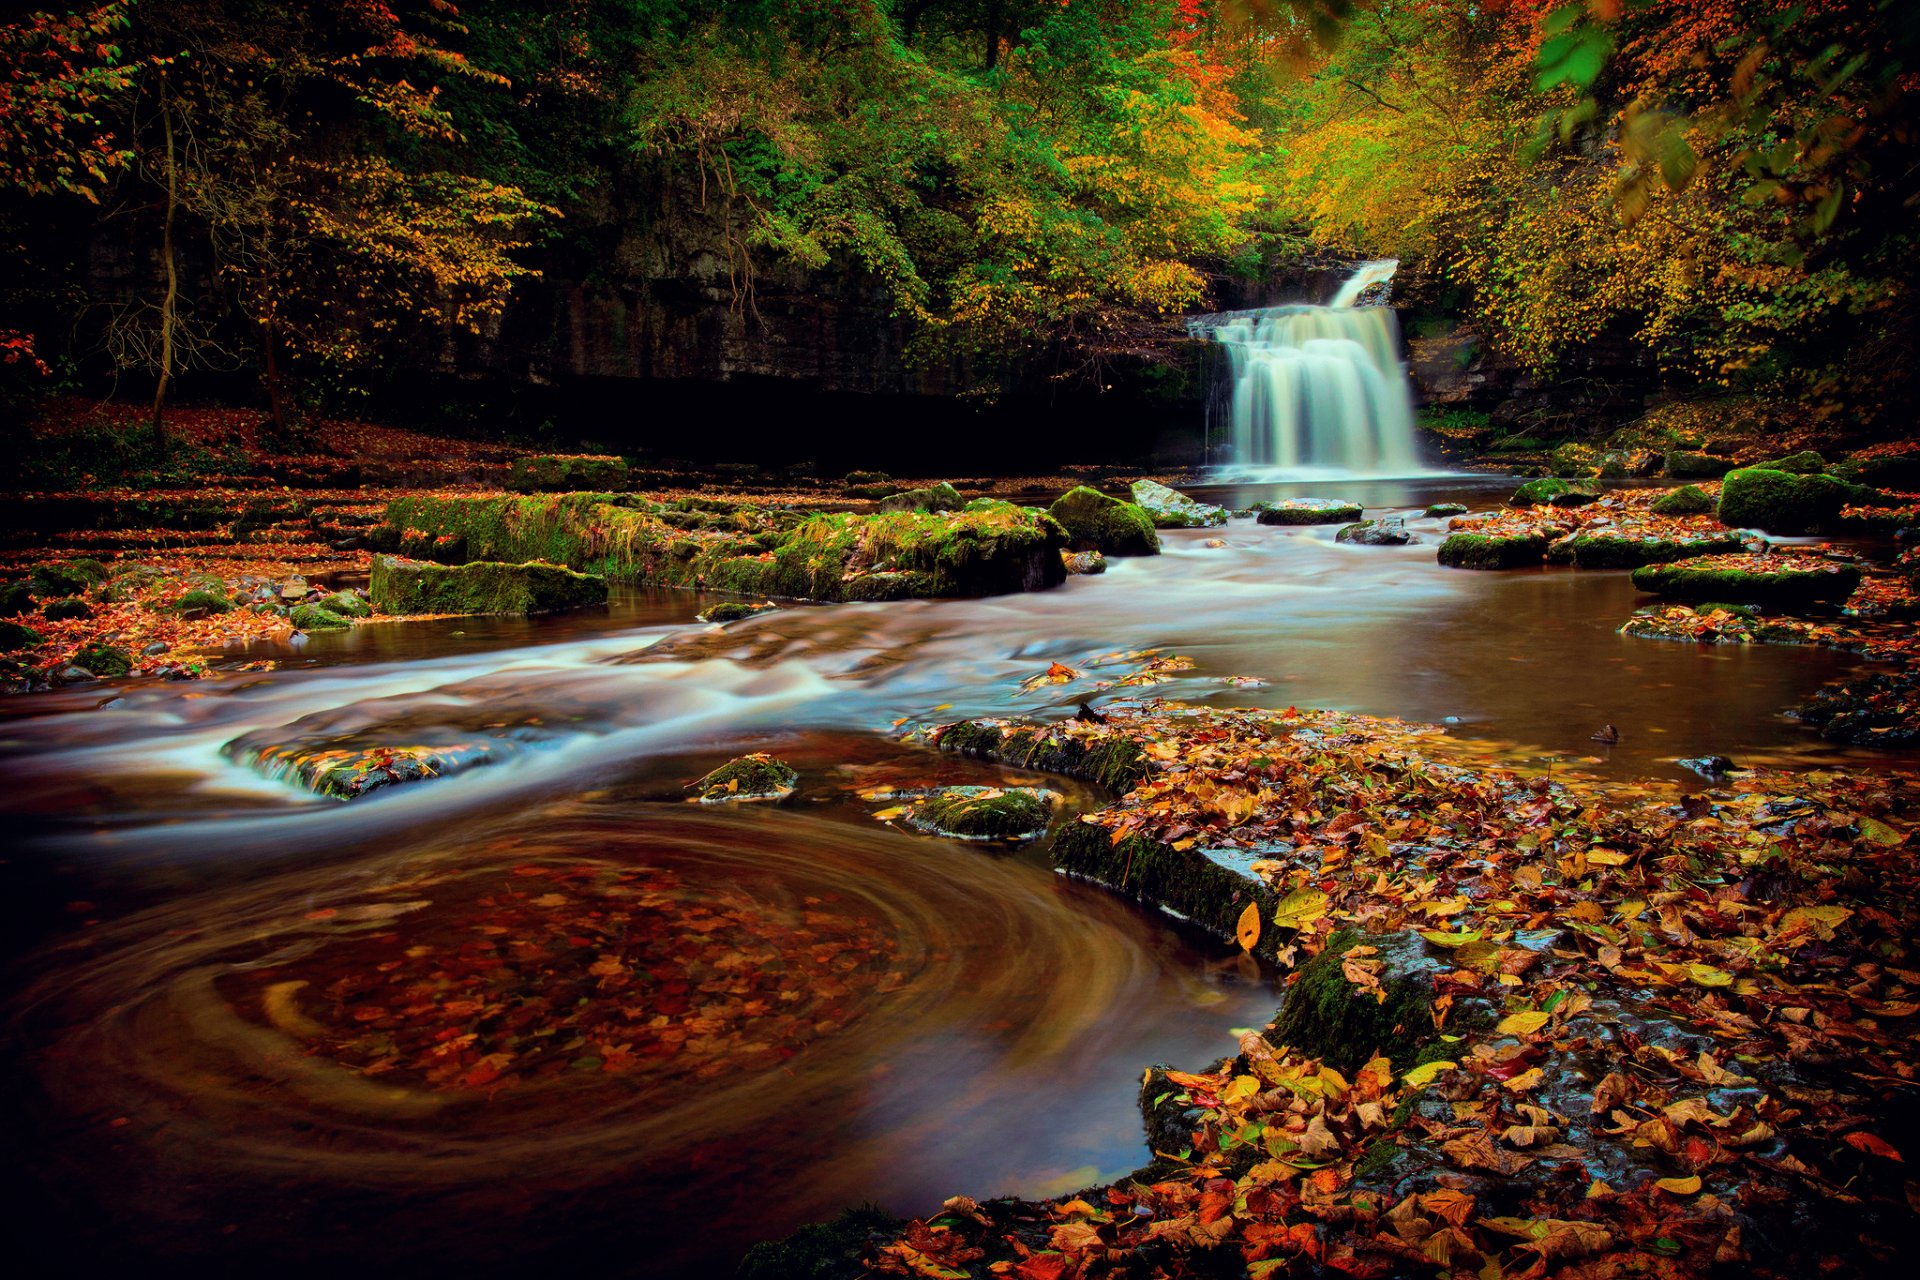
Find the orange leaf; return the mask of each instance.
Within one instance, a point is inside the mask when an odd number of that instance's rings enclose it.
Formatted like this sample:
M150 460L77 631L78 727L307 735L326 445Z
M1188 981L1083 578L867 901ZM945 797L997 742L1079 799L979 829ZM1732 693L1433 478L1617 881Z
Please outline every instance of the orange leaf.
M1251 951L1259 941L1261 930L1261 917L1258 903L1251 903L1245 909L1239 919L1236 932L1239 943L1245 951Z
M1904 1163L1904 1159L1896 1149L1879 1137L1862 1131L1845 1134L1844 1141L1862 1152Z

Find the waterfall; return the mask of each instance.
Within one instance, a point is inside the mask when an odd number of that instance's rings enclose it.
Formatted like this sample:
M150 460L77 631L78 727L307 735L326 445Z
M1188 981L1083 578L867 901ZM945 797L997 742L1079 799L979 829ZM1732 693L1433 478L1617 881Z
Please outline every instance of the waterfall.
M1330 305L1288 305L1190 318L1189 333L1217 342L1227 357L1228 474L1253 478L1281 478L1277 473L1340 472L1365 475L1407 475L1423 469L1414 446L1411 386L1398 354L1398 329L1394 311L1386 305L1357 305L1369 292L1382 296L1398 264L1395 259L1363 263L1338 291Z

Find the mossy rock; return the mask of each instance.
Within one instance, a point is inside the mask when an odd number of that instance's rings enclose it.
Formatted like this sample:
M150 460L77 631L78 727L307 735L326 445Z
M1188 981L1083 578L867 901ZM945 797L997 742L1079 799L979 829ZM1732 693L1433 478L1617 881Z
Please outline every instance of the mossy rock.
M1199 848L1177 849L1167 843L1132 834L1114 844L1111 828L1083 821L1067 821L1058 827L1049 851L1055 868L1094 882L1128 898L1175 912L1222 940L1234 940L1239 919L1248 905L1256 905L1263 917L1270 916L1276 901L1270 888L1244 868L1213 857ZM1282 931L1267 927L1254 948L1255 953L1272 959L1281 940Z
M132 670L133 654L124 648L97 641L83 645L72 655L71 662L101 677L112 678L126 676Z
M1438 563L1445 567L1490 570L1524 567L1544 564L1549 546L1549 536L1543 533L1497 535L1457 532L1449 535L1439 548Z
M1548 550L1548 561L1587 569L1625 569L1741 550L1744 544L1738 533L1709 534L1687 539L1654 538L1615 531L1580 532L1552 543Z
M1412 536L1406 529L1403 521L1397 518L1384 518L1375 520L1357 522L1343 526L1335 535L1335 543L1369 546L1398 546L1410 544Z
M853 470L844 475L842 482L844 486L861 486L893 483L893 478L887 472L874 470Z
M82 620L93 617L93 609L85 600L78 597L70 596L46 602L41 608L42 616L48 621Z
M1664 469L1667 476L1678 479L1715 479L1723 476L1733 469L1733 463L1729 460L1703 453L1681 450L1666 452L1664 459Z
M1562 507L1585 505L1597 500L1600 495L1598 489L1588 485L1575 485L1556 477L1548 477L1524 483L1508 500L1508 505L1517 508L1525 508L1543 505Z
M334 612L320 603L306 603L293 607L289 615L292 625L299 630L310 632L314 631L347 629L352 625L351 619Z
M1554 476L1562 478L1582 478L1594 476L1598 468L1601 455L1598 449L1591 445L1569 442L1555 448L1549 458L1548 465Z
M735 1280L859 1280L873 1273L863 1260L896 1239L903 1222L871 1204L847 1210L829 1223L809 1225L781 1240L760 1242L747 1251L734 1274Z
M882 499L878 509L885 513L922 511L938 513L960 510L964 504L962 497L951 484L941 482L932 486L905 490Z
M170 607L172 611L183 615L194 614L215 614L229 611L233 606L231 600L225 593L198 587L184 592Z
M1133 482L1131 489L1133 503L1148 514L1156 528L1189 528L1214 527L1225 523L1227 516L1226 508L1200 502L1167 486L1148 480Z
M1039 727L999 725L987 722L963 721L941 727L936 736L937 749L1019 767L1079 778L1096 783L1118 794L1130 791L1151 773L1151 767L1145 752L1134 739L1119 733L1065 735Z
M1718 506L1718 519L1730 527L1755 528L1776 534L1811 534L1835 522L1843 505L1856 496L1856 487L1824 474L1802 474L1766 468L1743 468L1726 474Z
M30 585L22 580L0 586L0 618L13 618L31 611L36 607L36 597Z
M1077 550L1097 550L1108 556L1149 555L1160 553L1160 543L1152 519L1139 507L1085 486L1078 486L1057 498L1047 512L1064 530L1073 548Z
M741 620L772 610L777 607L769 603L754 604L741 601L722 601L696 615L697 620L712 624L723 624Z
M1632 583L1637 589L1677 601L1730 601L1790 611L1821 605L1838 605L1854 592L1861 580L1861 569L1851 564L1808 560L1784 567L1757 559L1751 569L1735 563L1743 557L1723 555L1641 567L1633 572Z
M789 764L764 753L754 753L728 762L698 780L690 789L696 792L692 799L701 803L776 801L790 796L796 788L799 775Z
M274 780L292 782L322 796L341 801L351 801L396 786L436 779L493 763L514 750L513 744L487 740L437 746L365 746L358 735L332 740L279 744L265 743L260 733L226 743L222 753Z
M522 493L547 492L602 492L626 490L630 481L628 464L623 458L600 455L537 455L515 459L510 463L506 489Z
M1798 475L1814 475L1827 473L1829 468L1825 459L1816 451L1806 450L1772 460L1753 464L1752 469L1781 471Z
M1376 935L1345 929L1335 932L1320 953L1300 966L1288 983L1278 1015L1265 1037L1274 1045L1317 1059L1350 1074L1376 1055L1388 1058L1399 1072L1410 1068L1422 1048L1433 1039L1434 964L1416 933ZM1385 963L1378 976L1386 995L1384 1003L1349 980L1342 969L1347 953L1362 945L1375 948L1371 958Z
M92 593L95 599L109 603L122 603L132 601L139 595L171 577L167 570L155 565L137 564L119 568Z
M389 556L375 556L372 565L371 592L373 606L383 614L529 614L605 603L608 597L606 579L576 572L563 566L536 562L521 564L481 561L458 566L425 564Z
M1271 526L1308 526L1328 524L1348 524L1359 520L1364 512L1361 504L1339 499L1304 498L1256 504L1253 509L1258 523Z
M955 786L944 789L912 805L907 821L912 825L940 835L973 840L1027 840L1045 833L1057 796L1040 788L1010 787Z
M373 610L370 602L352 591L338 591L327 596L318 601L319 606L335 614L351 618L367 618L372 616Z
M1696 485L1686 485L1667 492L1653 502L1650 509L1656 514L1667 516L1682 516L1708 513L1715 510L1715 500Z
M37 647L45 642L45 638L35 629L13 621L0 621L0 652L10 653Z
M1831 468L1831 473L1851 482L1904 492L1920 491L1920 444L1907 447L1859 454Z
M841 496L856 500L882 500L907 491L906 486L891 482L877 482L868 484L850 485L843 488Z
M106 577L105 569L98 561L84 560L64 563L45 563L34 565L29 571L29 584L36 598L45 599L81 595Z
M1430 518L1445 518L1465 514L1469 509L1465 504L1449 502L1431 504L1423 510L1423 516Z
M1104 555L1098 551L1069 552L1062 551L1063 563L1069 575L1094 575L1104 573L1107 567Z

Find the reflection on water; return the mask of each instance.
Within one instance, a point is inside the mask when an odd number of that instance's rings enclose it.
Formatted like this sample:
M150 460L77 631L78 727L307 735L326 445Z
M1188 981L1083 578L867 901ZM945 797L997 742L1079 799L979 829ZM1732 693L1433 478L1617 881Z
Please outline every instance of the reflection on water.
M1042 859L913 838L874 825L850 795L867 784L990 780L985 766L895 748L879 735L897 722L1067 710L1117 667L1023 694L1019 683L1049 665L1157 646L1196 663L1148 693L1224 704L1325 706L1460 724L1462 734L1508 740L1624 776L1674 777L1673 757L1718 752L1746 761L1835 754L1778 713L1851 660L1810 649L1717 649L1623 639L1614 631L1638 600L1624 574L1448 571L1433 563L1442 524L1417 513L1441 497L1496 502L1509 484L1450 479L1197 491L1216 502L1334 491L1403 515L1423 541L1405 549L1337 546L1329 529L1228 528L1167 534L1166 551L1031 597L786 609L721 629L697 625L691 595L627 592L606 609L539 619L461 619L365 627L271 651L285 669L194 684L109 684L0 703L1 810L15 840L0 881L14 964L5 1079L16 1203L52 1224L47 1245L110 1261L159 1254L280 1266L290 1249L318 1262L363 1261L366 1238L383 1240L380 1269L646 1257L650 1274L706 1274L751 1243L864 1198L915 1211L954 1191L1059 1190L1129 1169L1144 1157L1131 1097L1146 1062L1203 1064L1271 1010L1267 982L1157 920L1049 873ZM221 753L229 741L430 740L491 734L521 746L487 767L342 805L261 778ZM788 755L807 778L798 807L718 813L665 802L727 754L768 747ZM859 959L829 987L785 987L769 974L834 972L818 947ZM715 965L725 955L756 957L751 982ZM1588 740L1606 722L1623 734L1610 750ZM714 946L675 942L710 922Z

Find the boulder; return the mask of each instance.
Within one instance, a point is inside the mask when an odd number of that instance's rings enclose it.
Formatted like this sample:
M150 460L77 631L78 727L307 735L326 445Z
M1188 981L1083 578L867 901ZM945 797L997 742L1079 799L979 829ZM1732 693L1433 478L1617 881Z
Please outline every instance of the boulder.
M1107 567L1104 555L1098 551L1070 552L1062 551L1062 559L1068 575L1092 575L1104 573Z
M1623 569L1742 550L1744 544L1740 534L1733 532L1703 534L1689 538L1665 538L1619 530L1579 531L1551 543L1546 556L1549 562L1567 564L1586 569Z
M1228 515L1224 507L1201 503L1178 491L1150 480L1139 480L1131 485L1133 503L1146 512L1156 528L1190 528L1218 526L1225 523Z
M1714 479L1726 475L1733 467L1732 461L1702 453L1676 450L1667 452L1664 459L1664 469L1667 476L1679 479Z
M741 601L722 601L696 615L697 620L712 624L723 624L745 619L778 608L770 602L752 603Z
M85 600L71 596L49 601L41 607L42 616L48 621L81 620L92 618L93 610Z
M885 497L880 501L879 510L884 513L894 513L919 511L936 513L960 510L966 504L958 492L950 483L941 482L925 488L910 489Z
M1058 797L1055 792L1029 787L952 786L935 791L914 803L905 818L908 824L938 835L971 840L1028 840L1045 833Z
M1434 1040L1434 974L1442 968L1416 932L1373 935L1345 928L1333 934L1323 951L1298 967L1288 983L1278 1015L1264 1037L1277 1049L1293 1050L1350 1074L1376 1055L1388 1058L1400 1072L1412 1067L1421 1049ZM1379 962L1375 975L1385 996L1384 1001L1358 987L1343 971L1348 960Z
M1547 505L1566 507L1585 505L1596 501L1601 494L1594 486L1569 484L1566 480L1549 477L1531 481L1521 486L1508 500L1508 505L1519 508Z
M1152 519L1139 507L1085 486L1078 486L1058 498L1047 512L1064 530L1074 550L1097 550L1106 555L1150 555L1160 553L1160 544Z
M690 800L700 803L779 801L792 795L797 786L799 775L789 764L765 753L754 753L730 761L699 779L691 788L695 793Z
M183 593L170 607L172 611L185 616L197 616L227 612L233 607L230 598L223 593L197 587Z
M1342 527L1335 535L1335 542L1368 546L1393 546L1406 545L1412 541L1412 535L1406 530L1403 519L1397 518L1383 518L1375 520L1356 522Z
M105 579L105 571L98 561L87 560L64 563L43 563L32 566L29 572L29 583L34 595L42 599L78 595ZM96 567L99 571L97 575L93 572Z
M1715 510L1715 500L1695 485L1686 485L1667 492L1653 502L1650 509L1656 514L1670 516L1704 514Z
M333 612L322 604L299 604L292 608L289 615L290 621L295 628L305 632L345 629L352 626L351 618Z
M622 491L628 488L630 481L628 464L619 457L599 455L535 455L516 459L510 464L506 487L513 492L603 492Z
M1828 471L1828 464L1818 452L1806 450L1772 460L1752 464L1755 469L1782 471L1798 475L1810 475L1823 474Z
M1862 577L1859 566L1810 557L1756 556L1734 554L1712 556L1644 566L1633 571L1632 583L1640 590L1678 601L1725 601L1789 610L1842 603L1858 586Z
M0 621L0 652L9 653L37 647L44 642L44 637L36 629L11 621Z
M1748 527L1785 535L1812 533L1835 522L1843 505L1855 495L1855 487L1824 474L1804 474L1768 468L1743 468L1726 474L1718 506L1718 518L1729 527Z
M563 566L536 562L521 564L481 561L458 566L441 566L381 555L373 558L371 593L374 606L384 614L528 614L605 603L609 595L605 578L577 573Z
M353 591L339 591L326 596L316 602L318 606L342 617L351 618L371 618L373 610L369 602Z
M1550 540L1545 533L1501 535L1456 532L1450 535L1439 547L1438 561L1442 566L1472 569L1503 569L1544 564Z
M72 656L72 662L101 677L121 677L130 673L134 657L128 649L96 641L81 646Z
M1442 518L1465 514L1469 510L1465 504L1450 502L1433 503L1424 509L1423 516L1430 518Z
M1328 524L1348 524L1360 519L1364 510L1360 504L1338 499L1302 498L1257 504L1253 509L1258 523L1273 526L1306 526Z

